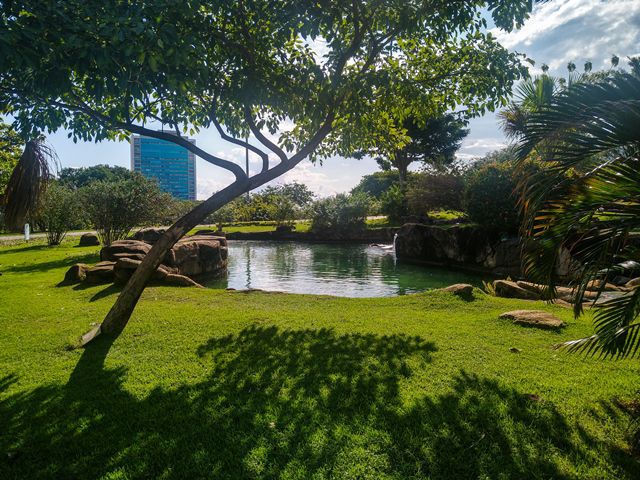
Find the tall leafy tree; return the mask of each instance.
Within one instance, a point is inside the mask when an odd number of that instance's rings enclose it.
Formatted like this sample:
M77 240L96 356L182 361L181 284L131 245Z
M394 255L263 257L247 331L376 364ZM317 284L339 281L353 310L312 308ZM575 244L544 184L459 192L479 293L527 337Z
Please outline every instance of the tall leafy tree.
M408 169L412 163L419 162L434 169L440 169L449 165L455 160L455 153L460 147L462 141L468 133L465 120L456 115L450 113L438 117L428 118L423 121L411 117L406 119L402 125L402 130L406 138L400 145L395 140L389 149L385 143L378 144L371 152L359 152L358 156L367 153L375 156L378 163L383 170L397 169L401 188L406 184Z
M65 127L74 140L126 139L134 132L179 144L211 164L231 172L236 179L176 222L158 241L127 284L102 324L101 332L116 335L124 328L151 274L169 248L204 217L240 195L280 176L307 158L319 159L336 153L370 149L381 140L403 142L402 124L409 116L421 122L462 105L468 117L496 108L510 95L512 83L526 73L518 55L507 52L487 31L483 13L492 17L496 27L509 30L522 24L532 8L530 0L257 0L253 2L208 0L160 0L133 2L123 0L46 2L39 0L18 0L0 3L0 113L10 113L15 119L14 126L26 139ZM249 149L262 159L262 170L249 177L239 165L199 148L181 135L212 126L229 143ZM151 128L152 122L174 130L177 135ZM255 140L249 144L244 140L250 133ZM285 131L284 122L294 125Z

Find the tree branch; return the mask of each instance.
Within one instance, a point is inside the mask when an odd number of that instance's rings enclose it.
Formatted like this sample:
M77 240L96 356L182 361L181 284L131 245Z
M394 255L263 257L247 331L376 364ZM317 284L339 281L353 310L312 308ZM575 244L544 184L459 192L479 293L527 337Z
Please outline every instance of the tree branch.
M244 112L245 120L254 136L266 147L278 156L283 163L288 161L289 159L285 153L281 148L264 136L260 130L256 125L254 121L250 110L248 106L244 106Z
M247 175L240 166L232 162L210 154L198 147L181 136L152 130L145 127L126 122L116 121L84 104L76 105L72 105L62 102L54 101L49 103L51 103L67 109L80 112L93 118L103 124L110 125L115 128L166 141L179 145L198 156L207 162L230 171L239 180L246 179Z
M258 155L262 158L262 172L268 171L269 167L269 159L267 154L258 148L240 139L231 136L226 133L216 118L212 115L211 119L216 128L223 139L229 142L246 148L250 150Z

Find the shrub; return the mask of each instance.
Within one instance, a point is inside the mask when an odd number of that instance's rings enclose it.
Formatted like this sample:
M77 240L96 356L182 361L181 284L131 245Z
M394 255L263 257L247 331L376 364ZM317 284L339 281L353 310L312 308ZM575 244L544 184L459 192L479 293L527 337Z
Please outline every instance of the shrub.
M160 190L158 183L136 174L133 178L129 179L110 182L106 181L95 181L79 190L85 210L86 215L92 227L96 229L102 243L107 246L114 241L125 238L133 228L153 224L161 221L174 200L171 195Z
M502 163L488 163L468 172L466 179L465 198L465 209L472 221L485 227L492 232L502 234L513 234L517 232L521 222L521 216L514 192L517 186L517 181L514 164L508 162Z
M388 190L381 195L380 200L380 209L381 213L387 216L389 220L394 221L400 220L407 215L407 203L404 190L398 185L392 185Z
M37 219L37 223L46 231L48 244L51 245L59 245L67 233L74 226L78 224L80 216L80 204L77 193L66 187L53 182L48 187L43 196Z
M360 193L353 194L340 194L319 200L313 203L311 207L311 231L324 231L343 232L363 230L366 226L366 219L369 213L372 203L371 199L368 195Z
M352 194L359 193L363 193L369 195L377 200L394 185L399 184L399 175L398 170L391 170L374 172L373 174L363 176L359 183L351 191Z
M464 186L464 182L461 175L454 173L421 173L414 176L407 189L407 205L410 212L418 215L427 213L432 210L460 210L463 208Z

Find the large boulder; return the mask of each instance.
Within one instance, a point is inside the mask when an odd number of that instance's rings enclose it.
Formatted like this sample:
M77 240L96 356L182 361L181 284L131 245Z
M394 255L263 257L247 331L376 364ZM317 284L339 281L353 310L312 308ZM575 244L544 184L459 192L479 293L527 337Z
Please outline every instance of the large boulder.
M448 228L443 228L439 226L414 223L406 223L397 233L395 248L397 258L406 261L447 266L456 266L478 270L488 271L499 275L522 276L522 263L523 247L519 238L503 239L491 234L483 227L472 225L455 225ZM559 253L556 268L557 275L563 279L570 279L579 266L574 260L568 250L562 249Z
M493 284L496 295L500 297L531 300L538 300L541 298L539 294L533 291L521 287L516 282L505 280L495 280Z
M207 235L198 235L184 238L177 242L171 250L166 254L162 263L167 266L172 268L176 273L192 277L193 276L205 275L216 276L226 273L228 252L226 238Z
M228 252L226 238L207 234L187 237L177 242L172 249L168 251L162 263L154 273L152 279L175 285L194 286L199 285L192 279L186 277L209 276L221 276L226 274ZM114 281L120 284L125 284L141 263L147 253L151 250L152 246L143 240L128 240L116 241L100 250L102 262L87 270L86 275L87 281L93 283L101 283Z
M140 240L119 240L113 242L109 245L102 248L100 252L100 257L102 261L110 261L115 262L121 258L127 258L139 260L142 260L146 254L150 251L151 245Z
M451 293L463 299L467 300L471 300L473 297L473 286L469 284L454 284L447 287L440 289L443 291Z
M85 264L80 263L72 265L69 269L65 274L64 278L62 282L63 285L70 285L80 283L86 279L87 273L90 267Z
M166 231L164 228L159 228L151 227L149 228L145 228L138 231L129 238L133 240L137 240L152 244L156 242Z
M611 283L605 282L604 280L600 280L596 279L591 281L587 283L587 290L594 291L598 291L600 290L605 291L620 291L620 289L615 285Z
M139 260L128 258L120 258L114 265L114 283L124 284L127 282L134 272L142 262ZM173 273L169 268L161 264L154 273L152 277L155 280L164 280L168 274Z
M625 285L626 288L634 289L640 287L640 277L636 278L635 278L628 281Z
M114 270L115 262L111 261L103 261L90 268L86 272L86 281L89 283L99 284L102 283L110 283L114 281Z
M482 264L491 252L489 246L490 242L485 230L475 226L456 226L446 229L435 226L419 224L405 224L398 232L395 242L395 250L397 258L404 260L409 260L444 265L450 264L459 265L477 266Z
M513 324L537 328L544 329L559 329L565 325L563 321L551 313L543 311L531 310L517 310L515 311L506 312L500 315L499 318L504 319L511 320Z
M556 289L556 293L555 298L570 303L574 303L577 291L574 287L557 286ZM535 294L542 298L545 291L545 285L522 281L516 282L518 286ZM594 300L599 294L595 291L586 290L583 294L583 300Z
M100 245L100 241L98 236L94 233L86 233L81 235L78 245L82 247L87 246L98 246Z

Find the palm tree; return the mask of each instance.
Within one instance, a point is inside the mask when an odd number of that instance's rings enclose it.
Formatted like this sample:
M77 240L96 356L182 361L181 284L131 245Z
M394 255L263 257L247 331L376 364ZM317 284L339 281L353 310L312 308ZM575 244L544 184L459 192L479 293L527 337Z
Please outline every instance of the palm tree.
M516 138L524 134L528 118L531 114L540 110L549 104L559 92L563 84L557 78L544 74L534 78L527 79L521 82L516 89L515 100L502 111L498 113L502 128L507 136L511 138Z
M25 218L37 211L40 201L46 189L48 182L52 176L51 169L57 165L57 157L55 153L45 142L43 137L39 137L26 142L24 150L11 174L4 193L1 198L4 209L5 224L11 228L18 228L24 223Z
M525 179L521 185L521 205L528 220L524 228L533 247L525 257L525 272L534 279L548 286L548 297L553 297L557 281L555 270L558 255L562 248L568 249L581 265L576 282L575 314L580 316L585 292L593 279L602 282L628 268L640 267L640 252L630 242L630 238L640 231L640 105L640 75L612 72L607 77L588 82L577 82L556 94L541 108L528 112L518 129L517 157L522 164L534 157L545 167L538 173ZM595 314L595 335L563 344L569 350L619 357L635 356L640 348L640 288L635 288L615 298L603 302Z

